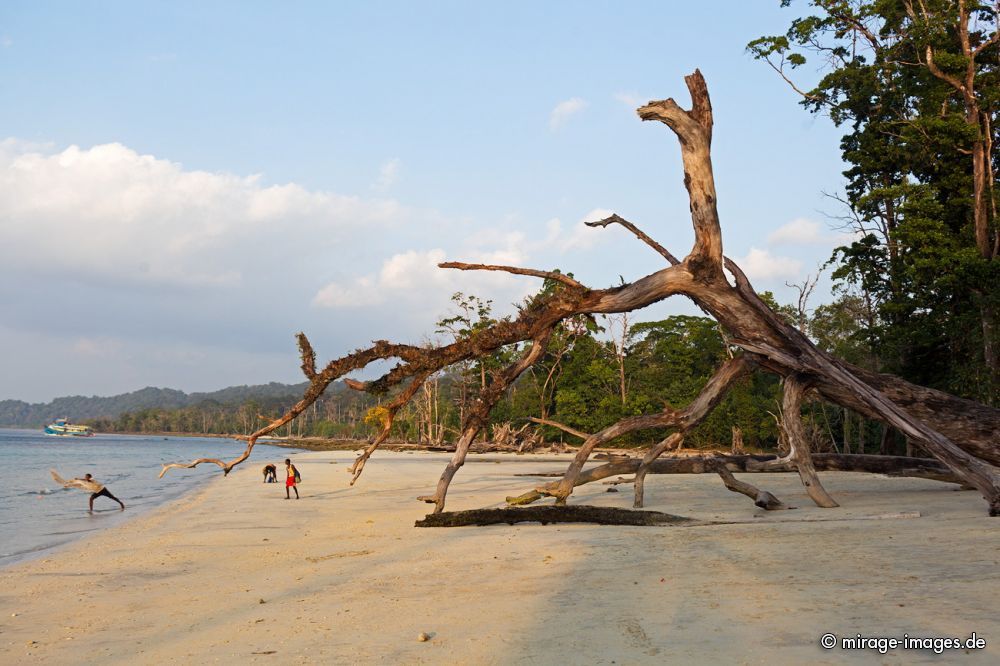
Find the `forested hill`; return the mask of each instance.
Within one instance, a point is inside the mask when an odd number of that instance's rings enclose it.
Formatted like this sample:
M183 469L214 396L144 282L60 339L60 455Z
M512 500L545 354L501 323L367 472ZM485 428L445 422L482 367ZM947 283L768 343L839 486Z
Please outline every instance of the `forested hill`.
M10 427L39 428L55 419L65 417L77 422L96 419L113 419L124 413L150 409L172 410L203 404L235 405L255 400L259 401L282 400L290 398L300 398L305 388L305 383L293 385L272 382L262 385L228 387L214 392L187 393L172 389L148 387L129 393L107 397L70 396L57 398L48 403L29 403L17 400L0 400L0 425Z

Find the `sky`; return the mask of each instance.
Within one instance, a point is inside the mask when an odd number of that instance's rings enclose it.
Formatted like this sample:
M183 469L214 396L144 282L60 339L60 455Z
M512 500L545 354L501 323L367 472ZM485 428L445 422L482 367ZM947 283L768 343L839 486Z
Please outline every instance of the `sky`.
M774 0L575 2L69 2L8 0L0 5L0 398L41 402L64 395L112 395L151 386L206 392L232 385L302 381L293 334L306 331L322 363L379 339L418 343L435 340L435 322L452 311L450 298L457 290L493 300L499 315L540 286L535 278L438 270L444 260L497 263L571 272L588 286L602 289L662 269L663 259L618 227L591 230L581 223L617 212L682 257L693 241L677 141L663 124L639 122L634 110L648 100L672 97L689 106L683 76L699 67L707 80L715 113L713 156L725 252L744 268L756 288L791 303L796 293L786 285L813 275L843 238L827 217L840 211L827 195L843 187L837 130L827 118L809 115L773 71L744 52L746 43L761 35L782 33L796 14ZM676 298L638 313L641 320L697 312L690 303ZM812 304L829 300L829 281L822 281Z

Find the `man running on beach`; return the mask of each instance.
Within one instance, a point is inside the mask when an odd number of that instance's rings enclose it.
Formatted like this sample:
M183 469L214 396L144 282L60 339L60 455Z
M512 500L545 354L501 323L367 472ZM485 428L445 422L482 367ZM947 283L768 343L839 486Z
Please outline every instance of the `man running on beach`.
M286 471L286 499L290 499L289 488L293 489L296 495L296 499L299 499L299 494L297 488L297 480L299 476L298 471L289 459L285 459Z
M119 504L122 510L126 509L124 503L112 494L103 484L98 484L101 485L100 490L92 493L89 499L89 510L92 514L93 508L94 500L99 497L103 496L113 500ZM83 480L93 483L99 483L92 478L91 474L86 473Z

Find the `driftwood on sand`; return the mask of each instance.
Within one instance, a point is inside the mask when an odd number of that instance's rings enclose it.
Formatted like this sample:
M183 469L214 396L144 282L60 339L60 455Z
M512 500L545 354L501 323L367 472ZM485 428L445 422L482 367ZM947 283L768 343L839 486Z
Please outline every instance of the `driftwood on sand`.
M791 453L780 461L797 472L810 498L820 507L837 507L836 499L826 491L815 471L819 468L802 431L800 405L808 399L822 400L883 423L917 444L963 483L973 487L984 497L989 515L1000 516L1000 410L891 377L861 369L820 350L802 333L767 306L738 265L724 255L711 155L713 112L706 82L698 70L685 78L692 105L686 110L672 99L651 102L638 109L640 119L664 124L678 139L695 240L692 248L681 260L629 221L615 214L591 226L625 229L661 257L665 267L638 280L608 289L592 289L560 272L505 266L449 262L440 267L459 270L494 271L545 278L556 286L547 295L538 297L515 318L502 320L452 344L434 347L394 343L382 340L317 367L315 353L304 333L298 335L302 371L310 383L301 400L280 417L248 436L245 451L233 461L206 459L163 467L191 467L205 462L216 464L226 473L248 458L257 439L287 424L312 405L331 383L378 360L397 359L397 364L375 381L348 383L351 388L380 395L401 387L404 402L425 379L456 363L484 356L502 348L516 346L516 360L494 374L463 418L455 450L432 495L418 498L434 504L434 513L443 512L450 483L465 461L472 443L490 422L491 410L522 373L543 358L555 327L575 316L630 312L674 296L685 296L714 318L725 332L734 357L723 363L699 395L686 407L627 417L586 437L560 479L529 491L564 506L575 487L589 479L583 469L593 452L627 434L649 429L669 429L670 435L648 449L634 471L634 506L642 507L644 479L663 454L682 445L686 434L706 417L738 380L755 371L780 375L784 385L782 429ZM715 469L729 488L759 502L771 501L755 488L734 479L728 464ZM353 482L379 443L378 437L352 468ZM382 430L390 429L396 411L390 407Z
M530 507L508 507L489 509L477 509L464 511L433 513L414 523L418 527L450 527L474 525L480 526L506 523L511 525L522 522L559 523L581 523L646 526L655 525L681 525L701 522L693 519L654 511L637 511L618 508L583 505L564 506L560 507L547 505Z

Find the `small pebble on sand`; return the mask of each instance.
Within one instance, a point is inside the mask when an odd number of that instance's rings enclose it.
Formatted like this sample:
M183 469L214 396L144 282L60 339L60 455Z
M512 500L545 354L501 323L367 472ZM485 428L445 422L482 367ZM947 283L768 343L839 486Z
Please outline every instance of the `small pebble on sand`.
M430 635L424 632L422 632L418 635L417 640L421 642L426 642L430 639Z

